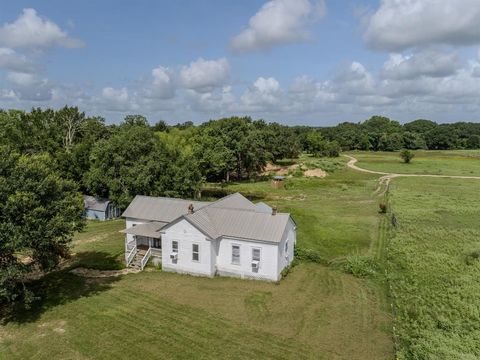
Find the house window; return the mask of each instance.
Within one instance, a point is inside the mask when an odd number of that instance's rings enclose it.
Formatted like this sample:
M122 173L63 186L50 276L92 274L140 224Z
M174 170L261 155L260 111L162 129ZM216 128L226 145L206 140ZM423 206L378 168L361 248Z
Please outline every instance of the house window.
M258 261L259 263L261 255L261 251L260 248L253 248L252 251L252 262L254 261Z
M195 261L199 261L199 244L192 244L192 260Z
M172 252L174 252L178 254L178 241L172 241Z
M285 253L288 253L288 240L286 240L285 245Z
M232 264L240 265L240 245L232 245Z

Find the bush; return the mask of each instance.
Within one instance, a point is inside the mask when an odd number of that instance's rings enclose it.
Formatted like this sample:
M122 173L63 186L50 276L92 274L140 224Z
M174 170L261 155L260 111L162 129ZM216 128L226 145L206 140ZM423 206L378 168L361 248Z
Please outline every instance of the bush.
M309 249L305 249L297 247L295 247L295 258L299 261L305 261L322 264L327 264L327 261L317 252L313 250Z
M376 275L378 271L378 264L375 260L370 257L366 256L355 255L348 257L344 266L344 270L348 273L360 278L372 277Z
M480 259L480 250L476 250L466 255L465 262L468 265L472 265L477 261Z
M282 279L286 277L293 269L297 264L298 266L298 259L295 258L291 263L290 265L286 267L281 271L281 275Z
M405 149L400 152L400 157L403 159L404 163L410 163L410 161L414 158L415 154L412 151Z
M379 212L382 213L386 213L387 211L387 205L384 203L380 203L379 206Z

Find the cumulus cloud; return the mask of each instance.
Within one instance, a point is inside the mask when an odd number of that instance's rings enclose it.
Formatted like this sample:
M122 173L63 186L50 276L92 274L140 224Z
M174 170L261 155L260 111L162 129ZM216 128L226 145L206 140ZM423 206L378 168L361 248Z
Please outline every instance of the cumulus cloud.
M230 44L231 49L237 52L244 52L268 50L277 45L307 41L309 37L308 25L324 16L326 7L323 0L313 3L308 0L271 0L262 6L260 10L250 19L248 27L239 34L231 39Z
M276 110L275 107L279 107L282 96L282 90L278 81L272 77L267 78L259 77L246 91L241 98L242 104L248 109L257 111Z
M407 55L397 54L391 54L389 60L384 64L383 71L383 76L387 78L402 79L413 79L420 76L435 77L442 77L449 76L455 73L460 66L459 61L459 56L455 53L446 53L428 49L419 52Z
M39 77L37 74L18 72L13 71L8 73L6 79L12 86L12 88L15 93L17 98L21 100L34 101L47 101L52 99L52 93L53 85L48 79Z
M118 88L108 87L103 88L101 93L101 97L98 101L102 108L108 111L118 111L116 112L128 111L136 109L137 107L134 101L130 96L128 91L126 87Z
M382 0L380 6L370 17L367 22L367 26L364 38L367 44L372 48L380 51L397 52L413 47L432 44L465 45L480 44L480 7L477 0Z
M175 95L175 91L174 72L168 67L159 66L152 70L152 80L150 84L144 89L144 93L147 98L156 99L172 99Z
M203 92L211 92L215 87L219 87L224 85L229 76L230 67L227 59L223 58L216 60L205 60L200 57L197 61L191 62L189 66L183 66L180 72L181 81L186 88L202 93Z
M81 40L70 37L67 32L63 30L55 23L45 18L38 16L36 10L31 8L23 9L22 13L14 22L4 24L0 29L0 45L12 48L46 48L54 46L60 46L70 48L81 47L85 44Z
M24 55L18 53L12 49L8 48L0 48L0 69L15 71L26 72L34 72L37 67L33 62Z

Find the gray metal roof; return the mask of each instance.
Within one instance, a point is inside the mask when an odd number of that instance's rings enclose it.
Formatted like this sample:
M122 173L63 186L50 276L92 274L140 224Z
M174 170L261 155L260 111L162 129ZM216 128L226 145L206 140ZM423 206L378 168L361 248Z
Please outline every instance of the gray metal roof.
M255 203L256 211L260 212L269 213L271 214L273 209L270 206L263 202L258 202L256 205Z
M235 209L208 206L193 214L186 215L185 218L192 222L196 226L210 237L214 239L223 236L263 241L279 243L281 240L291 214L279 213L272 215L271 213L259 212L253 210Z
M102 211L106 211L107 208L110 201L107 199L101 198L97 198L93 196L85 195L83 195L85 209L89 210Z
M129 205L122 215L122 217L127 217L168 223L174 220L180 216L188 213L188 205L193 204L195 211L209 204L209 202L203 202L179 199L175 198L155 197L137 195Z
M169 198L162 198L143 196L136 196L132 202L121 216L155 221L162 226L156 229L154 225L145 224L124 230L125 233L155 237L151 235L161 229L166 229L177 220L186 219L209 237L215 239L223 236L276 243L280 242L290 217L289 213L279 213L273 215L270 207L264 203L254 204L239 193L234 193L211 203ZM190 204L194 204L194 213L188 214L188 208Z
M261 209L247 199L239 193L235 193L210 204L191 214L188 214L182 217L189 221L211 238L214 239L224 236L278 243L281 240L290 216L288 213L279 213L272 215L271 209L267 204L261 203L270 210L266 213L265 208Z
M163 222L148 222L150 223L140 224L120 231L120 232L134 235L155 238L159 239L161 236L159 232L158 231L162 229L167 223Z

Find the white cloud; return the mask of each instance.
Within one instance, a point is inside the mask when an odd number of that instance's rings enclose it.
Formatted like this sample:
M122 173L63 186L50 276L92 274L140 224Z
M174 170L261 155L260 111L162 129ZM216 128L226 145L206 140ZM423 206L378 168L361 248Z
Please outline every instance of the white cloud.
M459 56L455 53L447 53L429 49L407 55L395 54L391 54L389 60L384 64L383 71L383 76L387 78L402 79L412 79L420 76L435 77L445 77L454 74L460 66L459 61Z
M228 78L229 76L230 67L227 59L223 58L216 60L205 60L200 57L197 61L191 62L189 66L183 66L180 72L180 75L183 85L188 89L194 90L198 92L211 92L216 87L223 86Z
M259 77L246 91L241 98L242 104L248 109L256 111L279 110L278 107L281 103L281 99L283 94L279 82L275 78L271 77L267 78Z
M32 73L12 72L7 73L6 81L10 82L17 98L21 100L34 101L40 101L44 102L52 99L52 91L53 85L45 78L41 78L37 75Z
M261 51L268 50L277 45L307 41L309 37L308 25L321 17L325 15L325 4L323 0L319 1L314 4L309 0L271 0L262 6L258 12L249 20L249 26L238 35L231 39L230 44L231 49L238 52Z
M0 89L0 99L5 100L13 100L17 99L16 95L14 91L10 89L11 90L5 89Z
M470 45L480 43L480 8L478 0L382 0L380 6L371 16L368 20L364 39L370 47L382 51L399 51L418 46L431 44Z
M101 97L98 102L100 106L105 110L110 111L122 112L123 111L129 111L133 110L137 108L135 101L130 96L128 91L126 87L118 88L106 87L102 89Z
M14 22L4 24L0 29L0 45L12 48L26 48L39 49L55 46L60 46L70 48L81 47L84 45L83 41L71 37L56 24L48 19L38 16L36 10L31 8L23 9L22 13Z
M144 89L144 93L147 98L156 99L170 99L174 97L175 93L174 72L167 67L159 66L152 70L152 82Z
M4 69L13 71L28 72L34 72L36 69L36 67L32 61L28 59L25 55L20 54L9 48L0 48L0 69Z

